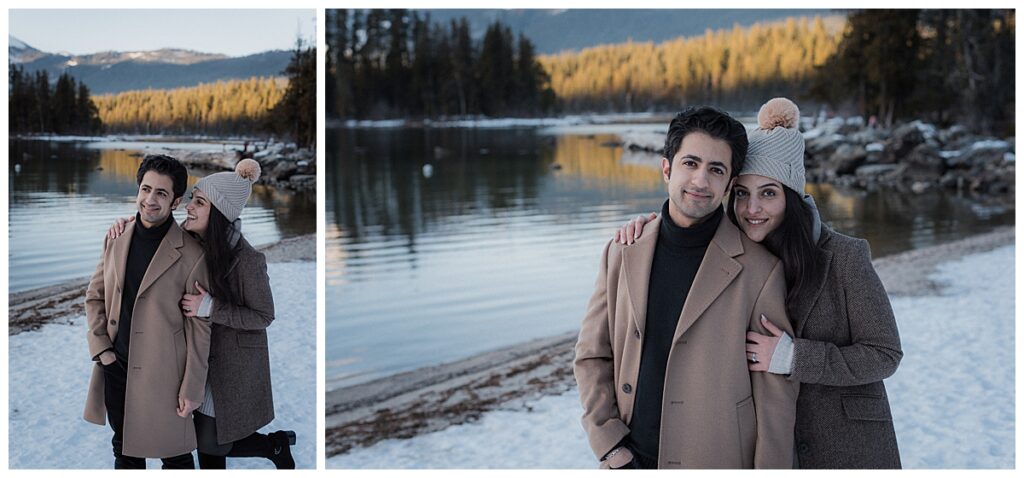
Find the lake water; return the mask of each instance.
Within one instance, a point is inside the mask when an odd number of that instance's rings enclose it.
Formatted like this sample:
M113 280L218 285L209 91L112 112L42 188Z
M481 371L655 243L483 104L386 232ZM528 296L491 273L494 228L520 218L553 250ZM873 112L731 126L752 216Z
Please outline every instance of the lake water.
M632 128L649 131L651 126L605 126L599 128L497 129L331 129L327 130L326 205L326 377L328 390L428 365L451 361L493 349L577 329L592 291L602 249L620 224L639 213L659 210L666 196L657 158L631 155L608 145L617 139L616 129ZM875 256L941 243L1015 222L1013 209L935 192L916 196L839 190L827 185L810 185L826 222L842 232L869 239Z
M164 145L156 143L88 143L10 140L9 145L9 290L16 292L88 276L94 271L102 250L103 236L115 218L135 215L136 173L141 160L141 152ZM315 192L293 192L257 185L242 215L243 234L254 245L267 244L286 237L316 233ZM179 224L184 215L188 194L173 215ZM190 188L206 172L188 178ZM210 146L191 144L195 148ZM190 146L175 144L175 148Z

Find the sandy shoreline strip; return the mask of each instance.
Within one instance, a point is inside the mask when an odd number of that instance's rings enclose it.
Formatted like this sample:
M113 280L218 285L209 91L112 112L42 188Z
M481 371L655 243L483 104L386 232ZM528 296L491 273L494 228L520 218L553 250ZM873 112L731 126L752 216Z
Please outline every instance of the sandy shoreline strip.
M354 447L369 446L386 439L410 437L473 421L489 410L522 408L523 403L540 396L560 394L575 387L571 364L577 331L553 337L535 340L453 362L423 368L328 392L326 396L326 453L328 457L346 452ZM938 295L944 286L929 279L938 264L967 255L1014 244L1015 229L1011 226L948 243L875 259L873 264L891 296Z
M67 321L84 312L84 299L89 277L83 277L66 281L58 284L9 294L9 337L28 330L34 330L47 323ZM265 254L268 262L316 261L316 234L309 234L284 239L256 248Z

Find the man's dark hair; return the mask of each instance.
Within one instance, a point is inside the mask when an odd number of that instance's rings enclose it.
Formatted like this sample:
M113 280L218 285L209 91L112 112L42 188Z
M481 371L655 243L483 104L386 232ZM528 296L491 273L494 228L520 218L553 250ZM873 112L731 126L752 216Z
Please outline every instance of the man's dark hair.
M187 170L177 159L166 155L146 155L139 167L137 174L137 185L140 185L146 172L150 171L154 171L160 174L168 176L172 179L174 199L182 197L186 191L188 175Z
M686 135L696 131L703 132L716 139L724 140L731 147L731 177L736 177L742 169L748 149L748 141L746 129L741 123L724 112L712 107L701 106L699 107L689 107L677 114L670 124L664 147L664 157L669 160L670 168L673 158L677 153Z

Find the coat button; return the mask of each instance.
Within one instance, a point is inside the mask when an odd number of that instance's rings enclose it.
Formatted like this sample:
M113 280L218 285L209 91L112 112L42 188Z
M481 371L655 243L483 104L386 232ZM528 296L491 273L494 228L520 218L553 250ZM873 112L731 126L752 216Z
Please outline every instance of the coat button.
M808 444L803 442L802 442L798 444L798 449L800 453L806 453L808 452L810 448Z
M622 386L623 393L624 392L628 394L631 393L632 389L631 385L627 383Z
M634 330L634 335L638 340L641 336L639 330Z
M112 320L109 321L110 325L115 326L117 325L117 321L112 319Z

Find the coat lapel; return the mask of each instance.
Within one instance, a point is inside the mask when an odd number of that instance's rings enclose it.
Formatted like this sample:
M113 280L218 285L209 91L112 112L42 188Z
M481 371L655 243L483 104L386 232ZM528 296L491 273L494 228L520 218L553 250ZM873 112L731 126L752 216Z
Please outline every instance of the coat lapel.
M709 246L692 284L682 310L673 339L673 343L681 339L684 334L742 271L742 265L732 258L743 253L743 246L739 236L741 232L724 216Z
M149 265L144 276L139 289L138 295L141 295L163 274L181 257L180 249L183 245L182 229L175 223L173 217L167 219L173 222L170 228L162 240ZM185 286L181 288L185 291Z
M643 334L645 330L645 325L650 276L654 254L656 248L661 218L658 217L647 224L644 228L646 232L632 245L624 247L622 252L626 281L626 285L636 327Z
M116 279L117 293L119 296L123 288L125 270L127 257L134 231L135 220L127 223L122 234L115 239L113 245L112 256L114 263L114 270Z
M808 294L800 294L804 300L798 300L791 312L795 315L790 319L793 321L794 333L796 337L801 337L805 325L810 312L821 294L825 286L831 265L833 255L832 251L825 249L821 249L824 265L820 270L818 274L810 285L814 289L810 289ZM824 240L819 244L823 247L831 238L830 230L823 226L822 229Z

